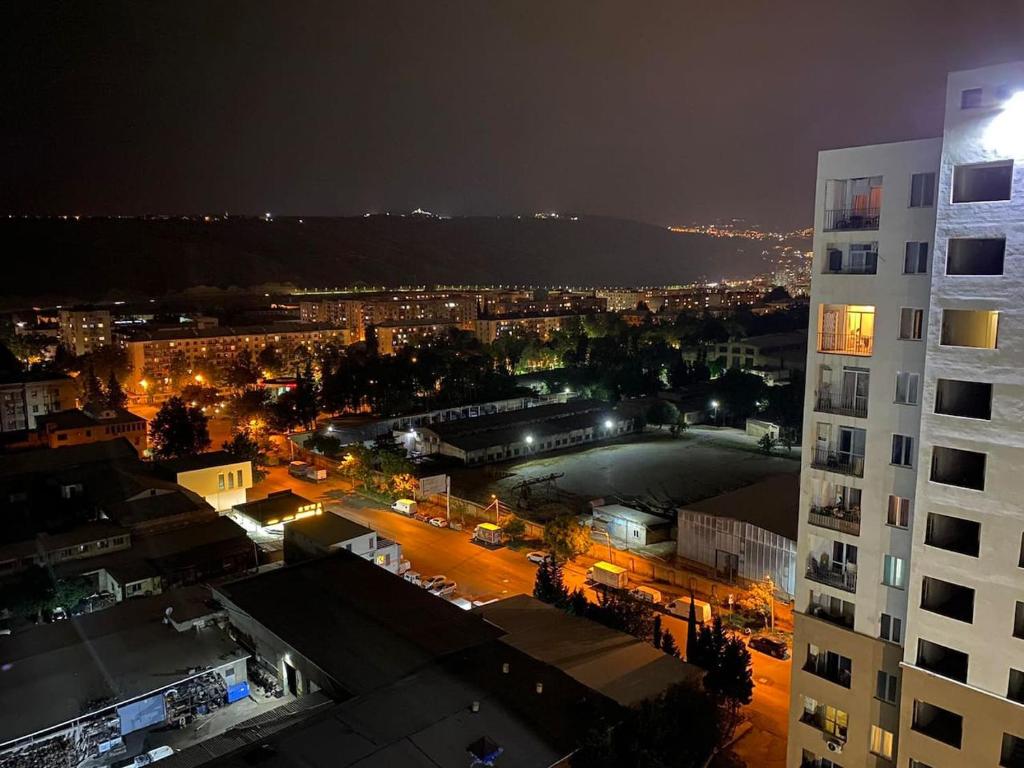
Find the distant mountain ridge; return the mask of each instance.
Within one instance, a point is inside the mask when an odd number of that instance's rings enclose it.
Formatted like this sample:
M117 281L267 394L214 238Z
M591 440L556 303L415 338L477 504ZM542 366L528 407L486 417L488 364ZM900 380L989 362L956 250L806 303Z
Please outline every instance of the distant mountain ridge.
M363 217L282 217L271 220L240 216L206 222L199 218L0 218L0 246L7 255L0 297L100 299L154 296L195 286L248 287L271 283L291 283L302 287L427 284L662 285L707 278L738 277L766 271L763 242L669 231L665 228L626 220L598 217L560 218L474 217L443 219L417 215Z

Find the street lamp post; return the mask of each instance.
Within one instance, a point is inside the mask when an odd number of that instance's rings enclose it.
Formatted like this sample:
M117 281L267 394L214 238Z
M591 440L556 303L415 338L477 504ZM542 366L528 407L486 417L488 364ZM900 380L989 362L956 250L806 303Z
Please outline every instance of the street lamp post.
M710 404L713 410L713 420L717 426L718 418L718 411L720 404L718 400L712 400Z
M772 632L774 632L774 614L775 592L775 586L771 574L766 574L765 578L770 587L769 605L770 607L770 621L769 625Z

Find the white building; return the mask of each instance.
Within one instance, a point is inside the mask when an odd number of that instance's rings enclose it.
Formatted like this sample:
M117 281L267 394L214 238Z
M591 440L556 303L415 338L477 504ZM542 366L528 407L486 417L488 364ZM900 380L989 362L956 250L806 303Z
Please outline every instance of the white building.
M109 310L89 309L61 309L59 313L59 339L62 346L72 353L78 356L90 353L102 346L111 344L111 316Z
M215 451L156 462L157 472L166 479L176 483L201 496L218 512L224 512L246 502L246 492L253 487L252 463L225 451Z
M892 765L928 768L1024 765L1024 645L1024 607L1020 573L1024 524L1011 474L1023 465L1021 349L1017 339L1024 268L1011 260L1024 248L1024 176L1017 166L1024 154L1024 95L1024 63L950 75L943 138L824 152L819 157L815 217L815 272L812 283L804 445L809 447L801 481L799 548L788 766L819 768Z
M345 550L361 557L397 575L402 561L401 543L381 536L374 530L334 513L329 513L299 521L284 528L284 561L290 564L314 557L325 555L338 550Z

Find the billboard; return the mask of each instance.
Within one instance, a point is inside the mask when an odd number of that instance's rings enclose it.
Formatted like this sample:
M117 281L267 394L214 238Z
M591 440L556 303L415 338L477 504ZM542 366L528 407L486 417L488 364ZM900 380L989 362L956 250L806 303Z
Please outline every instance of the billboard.
M166 721L166 714L164 698L161 693L117 708L117 713L120 719L122 736L153 725L162 724Z
M448 489L448 476L443 474L420 478L419 483L420 495L427 496L446 493Z

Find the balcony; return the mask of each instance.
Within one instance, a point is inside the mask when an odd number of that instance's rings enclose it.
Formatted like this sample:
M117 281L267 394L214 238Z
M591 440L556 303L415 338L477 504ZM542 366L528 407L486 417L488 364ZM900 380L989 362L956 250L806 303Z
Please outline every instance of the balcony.
M858 332L845 333L835 332L819 332L817 351L828 354L844 354L860 356L871 356L873 351L873 335L868 335Z
M859 507L855 509L848 509L835 505L820 505L812 504L809 511L808 520L810 524L855 536L859 536L861 519Z
M822 651L815 652L809 652L805 663L802 668L804 671L849 689L851 685L852 675L852 660L831 651Z
M837 473L857 477L863 477L864 471L864 456L846 452L837 451L830 448L819 447L813 451L811 459L811 467L826 470Z
M825 210L824 231L841 231L874 230L879 229L880 213L880 208L856 207L854 208L834 208Z
M832 565L822 564L810 557L805 575L808 580L812 581L853 593L856 591L857 573L854 568L849 568L842 564L834 563Z
M831 389L821 389L815 391L815 402L814 411L858 418L867 418L868 400L866 395L857 395L851 392L835 391Z
M818 619L849 629L853 629L855 621L855 604L841 599L820 593L816 595L812 589L806 613Z

